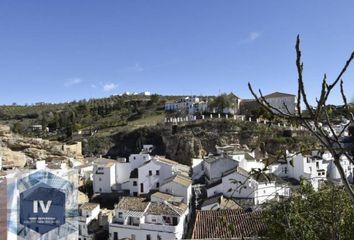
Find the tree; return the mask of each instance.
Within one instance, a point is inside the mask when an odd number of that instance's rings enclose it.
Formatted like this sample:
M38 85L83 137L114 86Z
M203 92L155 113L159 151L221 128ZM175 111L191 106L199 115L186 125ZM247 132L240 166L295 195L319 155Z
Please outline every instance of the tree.
M344 189L329 182L323 184L319 191L314 191L311 184L305 180L302 180L299 188L293 192L292 197L281 202L270 202L263 211L265 220L267 223L267 230L264 235L269 239L306 239L317 240L334 239L352 239L354 231L354 207L349 196Z
M224 109L227 108L231 107L232 104L227 94L222 94L213 99L209 105L210 108L215 108L217 112L223 112Z
M300 37L297 35L296 47L296 64L298 79L297 104L297 112L292 114L284 103L285 110L283 111L272 106L263 95L261 90L259 90L259 97L254 91L250 83L248 85L250 91L258 103L264 107L269 113L283 120L287 120L302 126L318 139L324 149L328 150L332 155L334 160L333 161L339 172L343 184L353 203L354 203L354 192L346 176L340 160L342 156L345 156L350 162L354 164L354 159L350 148L344 147L341 141L343 136L344 130L338 133L334 130L332 122L329 116L327 100L334 89L338 84L340 88L340 92L343 102L343 116L350 120L345 127L348 127L353 124L354 120L353 112L350 109L344 90L344 83L342 78L354 57L354 53L353 51L340 72L333 82L328 83L326 74L325 73L322 82L321 93L318 99L316 99L316 105L312 107L308 99L304 85L303 74L303 64L301 58L300 41ZM324 130L322 122L330 128L330 133ZM302 103L305 107L304 111L302 111Z

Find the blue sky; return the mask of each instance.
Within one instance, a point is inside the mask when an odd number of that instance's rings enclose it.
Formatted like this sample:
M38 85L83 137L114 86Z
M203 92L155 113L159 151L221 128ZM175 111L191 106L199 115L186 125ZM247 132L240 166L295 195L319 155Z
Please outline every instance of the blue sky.
M306 86L310 97L316 96L319 91L320 82L325 72L331 80L335 77L354 48L354 29L353 25L354 1L309 0L288 1L242 0L165 0L137 1L133 0L95 1L62 0L58 1L38 0L1 0L0 8L0 104L46 102L59 102L77 99L108 96L126 91L149 91L161 94L201 94L206 95L232 91L243 98L250 98L246 82L251 82L256 87L262 88L263 92L279 91L296 93L296 75L294 45L297 33L301 34ZM347 92L350 98L354 98L354 64L345 76ZM330 99L335 103L341 103L337 93Z

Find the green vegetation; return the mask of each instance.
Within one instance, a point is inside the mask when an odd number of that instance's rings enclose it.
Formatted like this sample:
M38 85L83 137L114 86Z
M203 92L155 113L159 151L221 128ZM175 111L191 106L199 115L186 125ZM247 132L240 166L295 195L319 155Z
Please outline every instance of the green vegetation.
M108 135L121 129L126 129L152 125L163 121L164 117L163 105L166 100L170 100L169 97L165 97L157 95L148 96L136 95L129 96L125 95L121 96L113 96L106 98L76 101L68 103L56 104L51 104L39 103L35 105L25 106L14 105L8 106L0 106L0 122L10 125L13 131L27 136L38 136L55 140L68 141L76 139L80 134L89 136L95 134L102 136ZM41 125L43 130L35 131L30 127L33 125Z
M281 202L273 202L269 204L264 213L268 229L264 236L270 239L304 239L308 240L337 239L352 239L354 231L354 206L351 201L349 196L342 187L336 186L329 182L322 185L319 191L314 191L310 183L304 180L302 180L299 189L295 190L290 198Z

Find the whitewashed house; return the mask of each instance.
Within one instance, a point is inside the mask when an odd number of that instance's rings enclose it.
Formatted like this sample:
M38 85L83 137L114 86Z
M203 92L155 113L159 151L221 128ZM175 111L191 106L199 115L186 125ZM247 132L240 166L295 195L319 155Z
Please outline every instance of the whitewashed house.
M178 163L160 156L155 156L149 160L145 161L142 165L136 168L131 171L129 181L123 184L122 188L129 191L131 196L137 196L147 194L152 190L158 190L163 182L174 175L178 174L188 176L190 169L189 167ZM138 160L138 158L135 159Z
M340 163L344 171L344 173L348 181L352 183L354 182L354 165L350 162L346 156L341 156L341 158ZM338 170L333 161L333 157L328 163L328 178L335 181L341 181L341 178Z
M175 101L169 101L165 103L165 111L179 111L184 113L189 114L201 113L206 111L208 107L208 105L207 101L203 101L201 100L197 97L186 97Z
M208 186L207 191L207 196L211 197L218 194L222 194L226 197L238 199L243 199L250 200L252 204L256 205L261 204L278 197L282 196L286 197L290 195L290 190L285 183L277 181L279 180L270 174L269 179L262 175L258 176L251 175L245 170L240 167L236 167L224 173L220 181Z
M204 173L206 177L206 180L209 184L218 180L222 177L223 173L238 166L239 163L231 157L226 155L211 155L205 158L204 159L204 164L203 162L204 168Z
M79 211L79 219L78 223L79 231L79 240L94 240L95 238L95 233L99 230L99 226L98 219L100 211L100 207L99 204L93 203L85 203L80 206Z
M321 156L314 153L310 155L294 154L287 154L287 160L282 160L276 163L272 164L269 168L270 168L270 172L280 177L291 178L296 179L298 182L302 179L308 180L312 185L314 189L318 189L322 181L326 180L327 176L328 161L324 161Z
M164 181L159 188L160 192L171 194L175 196L183 197L183 202L188 205L189 205L192 195L192 180L188 177L178 174L176 174L169 178Z
M130 163L126 162L126 158L118 158L117 160L113 160L109 159L99 158L94 162L93 171L93 189L94 193L110 193L113 191L118 191L122 190L122 185L128 181L130 176L131 167Z
M269 94L264 96L264 97L271 106L283 112L283 113L287 113L289 112L292 114L296 113L296 96L292 94L277 92L276 92Z
M117 205L115 206L113 222L109 226L109 239L112 240L124 239L141 240L152 240L175 239L182 239L185 232L186 217L189 212L188 206L182 202L178 202L178 199L171 202L159 199L155 201L148 201L147 199L139 197L123 197Z
M113 187L116 183L116 168L115 161L108 159L99 159L94 163L93 174L93 192L96 193L111 193Z

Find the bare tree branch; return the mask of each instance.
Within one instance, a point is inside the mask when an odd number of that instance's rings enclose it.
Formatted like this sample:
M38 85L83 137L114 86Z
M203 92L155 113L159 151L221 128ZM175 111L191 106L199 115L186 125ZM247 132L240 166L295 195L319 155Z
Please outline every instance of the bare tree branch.
M316 108L312 107L309 102L306 93L303 76L303 64L301 60L302 54L300 47L300 38L298 34L295 47L296 51L296 66L298 78L298 89L296 99L296 105L297 111L293 114L289 109L284 102L285 112L271 105L259 89L259 97L253 90L252 85L248 82L248 87L255 100L266 110L273 116L275 116L281 119L294 122L308 130L332 155L334 159L333 161L339 172L343 184L354 204L354 192L346 177L345 173L341 164L341 156L345 156L348 160L354 164L354 158L349 151L342 145L341 140L343 133L350 125L354 123L354 118L353 114L350 110L344 90L342 77L349 67L354 57L354 51L352 53L337 77L331 84L327 84L327 77L324 73L321 86L321 92L319 97L316 101ZM340 81L340 91L344 105L345 112L350 121L344 127L339 133L336 132L331 121L328 111L327 100L335 86L337 86ZM331 135L323 129L322 122L328 125ZM303 114L301 107L302 102L304 104L307 114Z

